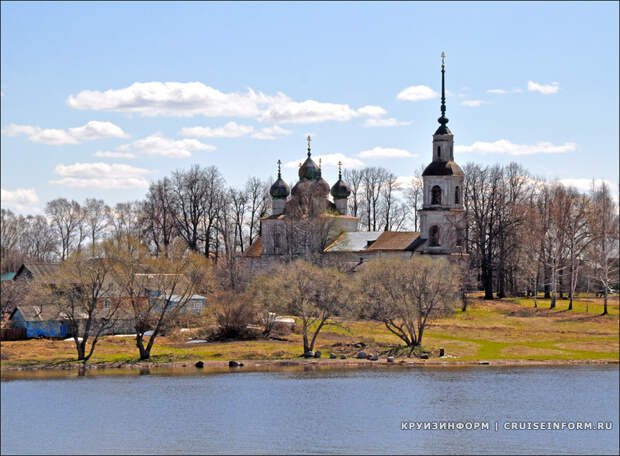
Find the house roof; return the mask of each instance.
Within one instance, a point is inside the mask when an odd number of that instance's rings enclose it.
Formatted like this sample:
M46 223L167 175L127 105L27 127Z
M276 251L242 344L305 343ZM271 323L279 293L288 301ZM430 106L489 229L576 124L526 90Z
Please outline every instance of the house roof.
M183 300L183 296L175 294L169 296L169 301L173 302L177 302L181 301L182 298ZM188 299L193 300L206 300L206 297L202 296L203 295L194 294Z
M365 250L368 246L368 243L376 240L383 232L369 232L364 231L360 232L342 232L323 252L357 252Z
M260 257L262 252L262 241L261 237L257 237L254 241L243 254L244 257Z
M28 271L34 276L32 277L49 275L54 273L60 265L59 263L25 263L17 270L15 277L19 276L23 273L24 269Z
M376 240L376 241L365 250L370 251L394 251L413 250L417 247L416 242L419 238L419 232L383 232Z
M1 275L1 281L9 281L13 280L16 274L16 272L7 272Z
M53 306L47 305L40 306L34 305L18 305L14 310L11 315L11 320L14 314L18 311L20 312L25 321L50 321L57 320L61 319L57 308Z

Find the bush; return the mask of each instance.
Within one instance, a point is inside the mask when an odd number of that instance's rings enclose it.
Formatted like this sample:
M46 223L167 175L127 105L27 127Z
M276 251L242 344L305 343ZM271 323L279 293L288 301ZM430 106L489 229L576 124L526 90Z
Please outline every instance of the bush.
M217 332L216 337L220 339L244 339L256 336L255 332L248 326L256 322L257 317L255 310L249 302L227 295L220 297L219 303L216 307L216 318Z

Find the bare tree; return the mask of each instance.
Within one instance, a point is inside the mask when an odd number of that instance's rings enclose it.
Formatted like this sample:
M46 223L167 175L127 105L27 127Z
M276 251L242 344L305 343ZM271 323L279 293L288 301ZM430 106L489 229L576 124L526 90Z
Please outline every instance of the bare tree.
M248 245L251 245L259 234L260 218L266 215L268 212L270 204L270 200L268 191L270 186L256 177L248 178L245 188L245 192L248 200L248 217L247 221L248 237Z
M94 256L97 242L101 239L106 226L106 214L109 213L109 209L102 199L87 198L85 202L84 207L86 213L84 219L88 228L88 232L91 242L91 255Z
M83 216L81 208L78 202L74 201L70 202L62 197L51 201L47 203L45 211L58 234L61 244L60 254L61 260L65 260L68 256L72 248L74 239Z
M590 220L591 225L590 229L594 238L593 247L590 251L590 261L594 276L600 285L604 300L603 316L608 313L608 296L612 277L617 277L618 272L619 220L617 208L612 198L608 185L603 181L598 187L593 185L592 194L594 212Z
M343 179L349 186L351 190L351 194L349 198L350 210L351 215L355 217L359 217L359 211L362 199L362 185L364 177L364 174L362 170L354 169L345 169L343 173Z
M313 352L316 341L322 328L332 323L330 319L336 315L345 313L349 307L351 301L348 295L349 281L346 275L333 268L324 268L299 260L298 261L277 267L267 275L257 277L250 287L250 294L257 303L268 312L298 316L301 320L304 355Z
M141 226L146 239L154 246L154 252L157 256L161 254L168 256L168 249L176 233L172 186L170 179L166 177L150 185L145 201L142 202L141 219Z
M76 252L61 264L54 273L35 279L30 291L37 297L32 300L40 302L54 310L59 319L68 321L69 330L74 340L79 361L86 364L91 357L100 338L105 331L113 327L117 320L117 314L120 304L120 294L111 277L112 261L102 256L95 259Z
M136 343L141 360L149 359L157 337L166 329L170 327L180 315L186 312L188 303L192 300L192 296L198 291L206 292L208 287L208 261L203 255L193 252L186 253L184 242L178 241L171 244L168 257L150 257L146 248L137 239L131 237L113 252L114 266L112 274L122 293L123 299L130 307L134 318L136 334ZM148 330L153 332L149 335L145 335Z
M425 328L432 319L452 312L456 305L459 288L458 284L459 276L455 268L442 258L414 257L407 259L392 257L381 257L369 261L356 277L362 303L370 308L370 314L384 323L385 327L404 342L406 346L412 348L421 344Z

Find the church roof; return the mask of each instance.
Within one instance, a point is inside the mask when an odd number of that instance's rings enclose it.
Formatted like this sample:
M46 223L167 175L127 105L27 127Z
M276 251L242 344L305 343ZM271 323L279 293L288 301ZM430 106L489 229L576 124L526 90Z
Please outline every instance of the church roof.
M424 176L446 176L450 175L459 176L464 176L464 173L460 166L453 161L449 161L445 162L441 161L433 161L426 167L422 174Z
M413 251L417 246L416 240L417 242L420 236L419 232L383 232L376 240L373 244L369 246L366 250L371 251L376 251L380 250L383 251L394 250L399 251L408 250Z
M261 237L257 237L247 250L244 252L243 256L246 257L260 257L262 252L262 239Z
M360 232L342 232L323 252L357 252L365 250L369 244L376 240L383 232L374 232L362 231Z

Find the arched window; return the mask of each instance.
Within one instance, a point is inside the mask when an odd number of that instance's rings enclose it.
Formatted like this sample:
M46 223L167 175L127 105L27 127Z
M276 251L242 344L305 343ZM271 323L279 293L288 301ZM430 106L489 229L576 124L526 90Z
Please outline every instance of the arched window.
M429 232L430 242L430 246L439 246L439 227L435 225L434 225L430 227Z
M460 196L460 188L461 187L457 186L455 188L455 193L454 200L455 204L460 204L461 197Z
M434 205L440 205L442 196L441 193L441 187L437 185L436 185L432 187L431 192L431 204Z
M441 158L440 147L439 145L437 148L437 157L440 158Z

